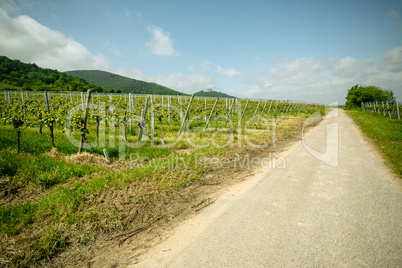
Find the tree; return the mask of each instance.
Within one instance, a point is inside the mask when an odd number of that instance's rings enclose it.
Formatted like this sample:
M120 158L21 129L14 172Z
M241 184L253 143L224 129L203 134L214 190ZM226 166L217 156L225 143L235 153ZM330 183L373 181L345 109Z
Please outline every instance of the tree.
M82 88L82 86L81 82L77 81L72 81L68 84L70 84L70 91L80 91L78 90Z
M393 94L393 91L389 90L384 90L379 87L375 86L368 86L356 85L348 90L346 106L347 108L352 109L357 108L361 106L361 102L375 102L375 101L379 102L386 101L391 102L395 102L395 98Z

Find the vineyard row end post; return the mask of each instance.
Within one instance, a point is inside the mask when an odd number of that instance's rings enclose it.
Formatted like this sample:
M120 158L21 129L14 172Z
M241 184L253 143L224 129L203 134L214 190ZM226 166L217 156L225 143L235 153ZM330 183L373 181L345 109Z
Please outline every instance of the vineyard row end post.
M87 93L86 100L85 104L83 117L82 121L81 134L80 140L79 149L78 153L81 153L83 149L83 147L85 140L85 134L87 119L89 107L91 95L91 90L88 90Z

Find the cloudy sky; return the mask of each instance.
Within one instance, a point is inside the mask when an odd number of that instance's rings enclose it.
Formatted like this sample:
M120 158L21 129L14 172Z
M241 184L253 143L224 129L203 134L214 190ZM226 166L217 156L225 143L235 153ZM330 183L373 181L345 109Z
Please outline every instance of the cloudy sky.
M158 83L179 91L190 93L209 88L240 97L317 102L327 104L337 101L344 103L348 89L357 84L379 86L384 89L393 90L399 101L402 102L402 0L396 0L327 0L240 1L234 0L173 0L169 1L119 0L0 0L0 55L60 71L95 69L113 72L132 78Z

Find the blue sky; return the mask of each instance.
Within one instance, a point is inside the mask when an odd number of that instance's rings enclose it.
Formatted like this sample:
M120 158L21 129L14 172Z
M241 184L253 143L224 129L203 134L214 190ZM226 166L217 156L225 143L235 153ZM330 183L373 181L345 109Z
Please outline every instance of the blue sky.
M402 102L402 0L358 1L354 0L320 1L222 1L196 0L166 1L72 0L68 1L44 0L0 0L0 55L27 62L33 62L42 67L56 69L60 71L91 69L105 70L133 78L158 83L189 94L209 87L239 97L317 102L327 104L336 101L344 103L348 89L356 84L373 85L392 90Z

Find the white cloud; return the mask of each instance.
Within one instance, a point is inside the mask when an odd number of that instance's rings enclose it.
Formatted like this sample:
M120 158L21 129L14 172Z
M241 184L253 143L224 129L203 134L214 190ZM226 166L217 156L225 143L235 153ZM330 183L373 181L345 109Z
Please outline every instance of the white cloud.
M212 64L212 63L208 61L204 61L201 63L201 67L204 73L209 73L210 71L210 67Z
M176 72L163 75L155 78L156 83L187 93L194 93L197 91L205 89L205 88L214 87L214 82L212 77L200 74L185 75L180 72Z
M68 38L61 33L50 29L44 26L28 16L19 16L12 18L7 15L6 11L0 8L0 44L0 48L1 54L13 59L18 59L24 62L36 63L39 66L47 68L57 69L63 71L78 69L108 69L108 61L103 55L95 55L91 53L81 44L71 38Z
M222 68L222 67L218 65L217 67L216 65L216 71L217 73L222 75L228 78L233 78L239 76L241 73L235 69L233 68L226 70Z
M245 86L249 89L239 94L244 97L249 97L271 99L284 99L319 102L323 103L338 100L341 104L345 102L347 90L356 84L369 85L375 85L385 89L391 89L400 101L402 98L402 92L399 87L402 83L402 47L397 47L384 53L379 61L362 61L351 57L347 57L340 59L329 59L322 63L316 61L312 58L302 58L294 60L284 60L278 63L267 73L258 73L248 72L243 75Z
M151 41L146 43L146 48L153 54L159 56L176 56L180 54L174 49L173 45L173 41L170 36L170 32L165 32L161 27L151 25L146 29L152 34L152 38Z
M389 16L396 19L397 18L398 18L400 14L399 13L398 11L392 8L388 14L388 16Z
M340 59L328 59L326 62L326 68L331 74L336 76L339 77L352 78L357 76L361 73L364 63L348 56L346 58Z
M312 57L310 58L302 58L292 61L286 60L270 70L270 76L273 81L273 85L304 85L309 84L316 83L320 78L316 75L320 73L322 67L320 63L314 61Z
M400 19L400 15L398 11L397 10L392 8L388 14L386 16L391 18L391 22L394 27L395 30L399 33L401 33L402 31L402 23Z
M211 87L214 88L214 83L212 75L202 74L194 74L186 75L180 72L174 72L157 76L147 73L145 73L137 69L120 69L116 72L119 74L127 77L145 81L150 82L154 82L172 89L190 94L203 89Z
M124 14L126 18L130 18L131 16L131 11L129 9L125 8L124 9Z
M32 9L32 0L1 0L0 3L0 8L2 8L8 12L10 14L14 14L19 12L22 10Z
M402 70L402 47L397 47L383 54L382 59L382 64L385 69L390 72L401 72Z
M105 41L104 46L106 50L107 50L117 57L122 58L124 57L124 54L117 48L116 47L116 46L109 41L107 41L109 40Z

